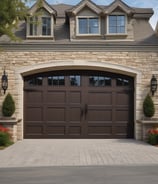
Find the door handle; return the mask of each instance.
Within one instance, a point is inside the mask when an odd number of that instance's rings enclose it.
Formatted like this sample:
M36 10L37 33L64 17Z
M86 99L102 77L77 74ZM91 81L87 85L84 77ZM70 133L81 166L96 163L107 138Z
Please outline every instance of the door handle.
M88 111L88 105L86 103L85 106L82 108L81 106L81 115L82 117L85 113L85 117L87 115Z
M83 116L84 112L84 110L81 106L81 116Z
M85 104L85 116L87 114L88 110L88 106L89 105Z

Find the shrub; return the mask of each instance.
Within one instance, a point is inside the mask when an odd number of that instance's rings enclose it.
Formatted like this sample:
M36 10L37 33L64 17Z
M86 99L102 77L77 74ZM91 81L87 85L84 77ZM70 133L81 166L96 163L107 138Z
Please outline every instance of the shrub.
M144 100L143 105L143 111L145 116L148 117L152 117L155 113L155 109L153 101L149 94L148 94Z
M11 141L11 135L10 137L9 130L8 129L2 126L0 126L0 146L8 146L13 143Z
M147 140L149 144L153 145L157 145L158 143L158 129L153 129L155 128L151 129L148 131L148 140Z
M4 132L0 132L0 146L9 146L11 143L10 137L9 133Z
M10 93L8 93L3 102L2 107L2 114L6 117L10 117L14 114L15 110L15 103Z

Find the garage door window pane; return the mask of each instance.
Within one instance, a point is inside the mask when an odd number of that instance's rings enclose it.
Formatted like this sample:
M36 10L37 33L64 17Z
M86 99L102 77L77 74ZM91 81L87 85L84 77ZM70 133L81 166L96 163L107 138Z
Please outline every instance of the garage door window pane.
M104 81L105 79L105 86L111 86L111 81L113 80L109 77L105 77Z
M48 85L51 86L64 86L65 84L65 77L63 76L52 76L48 77Z
M31 86L42 86L43 82L43 77L34 77L28 80L28 84Z
M91 86L102 87L107 86L111 86L111 78L110 77L100 76L93 76L89 77L89 85Z
M121 78L117 78L116 81L116 85L119 86L129 86L130 85L130 81L127 79Z
M73 86L80 86L81 85L80 76L70 76L70 85Z
M98 77L96 76L92 76L90 77L89 78L89 85L92 86L98 86Z

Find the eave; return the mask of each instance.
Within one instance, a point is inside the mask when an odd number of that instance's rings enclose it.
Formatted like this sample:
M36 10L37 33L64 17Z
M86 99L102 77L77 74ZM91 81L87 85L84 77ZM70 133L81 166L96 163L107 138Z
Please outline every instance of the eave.
M98 43L100 42L94 44L90 42L88 43L78 43L74 42L76 43L69 43L65 44L57 43L33 43L27 43L21 44L17 43L11 44L0 44L0 47L3 48L3 51L30 52L34 51L39 52L45 52L49 51L60 52L84 52L88 51L99 52L158 52L158 44L132 44L128 43L126 44L116 43L118 44L112 43Z

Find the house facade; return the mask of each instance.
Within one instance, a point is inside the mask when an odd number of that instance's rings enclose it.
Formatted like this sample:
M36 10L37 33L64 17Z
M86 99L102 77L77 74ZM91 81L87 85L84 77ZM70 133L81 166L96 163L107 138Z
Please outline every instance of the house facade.
M21 42L15 42L11 41L5 35L0 38L1 51L0 64L1 71L5 70L8 76L8 87L6 94L9 92L12 94L16 104L16 111L14 116L20 121L14 126L14 141L28 138L130 138L141 139L142 135L142 125L137 121L144 118L142 107L144 98L150 92L150 83L152 76L158 77L158 38L149 23L149 19L153 14L153 10L149 8L139 8L131 7L120 0L116 0L107 6L103 5L98 5L89 0L83 0L75 6L63 4L51 5L43 0L43 5L39 8L36 3L30 8L28 17L26 21L20 23L15 35L21 38ZM154 118L158 118L158 93L156 92L152 97L156 110ZM0 100L0 105L6 96L2 92Z

